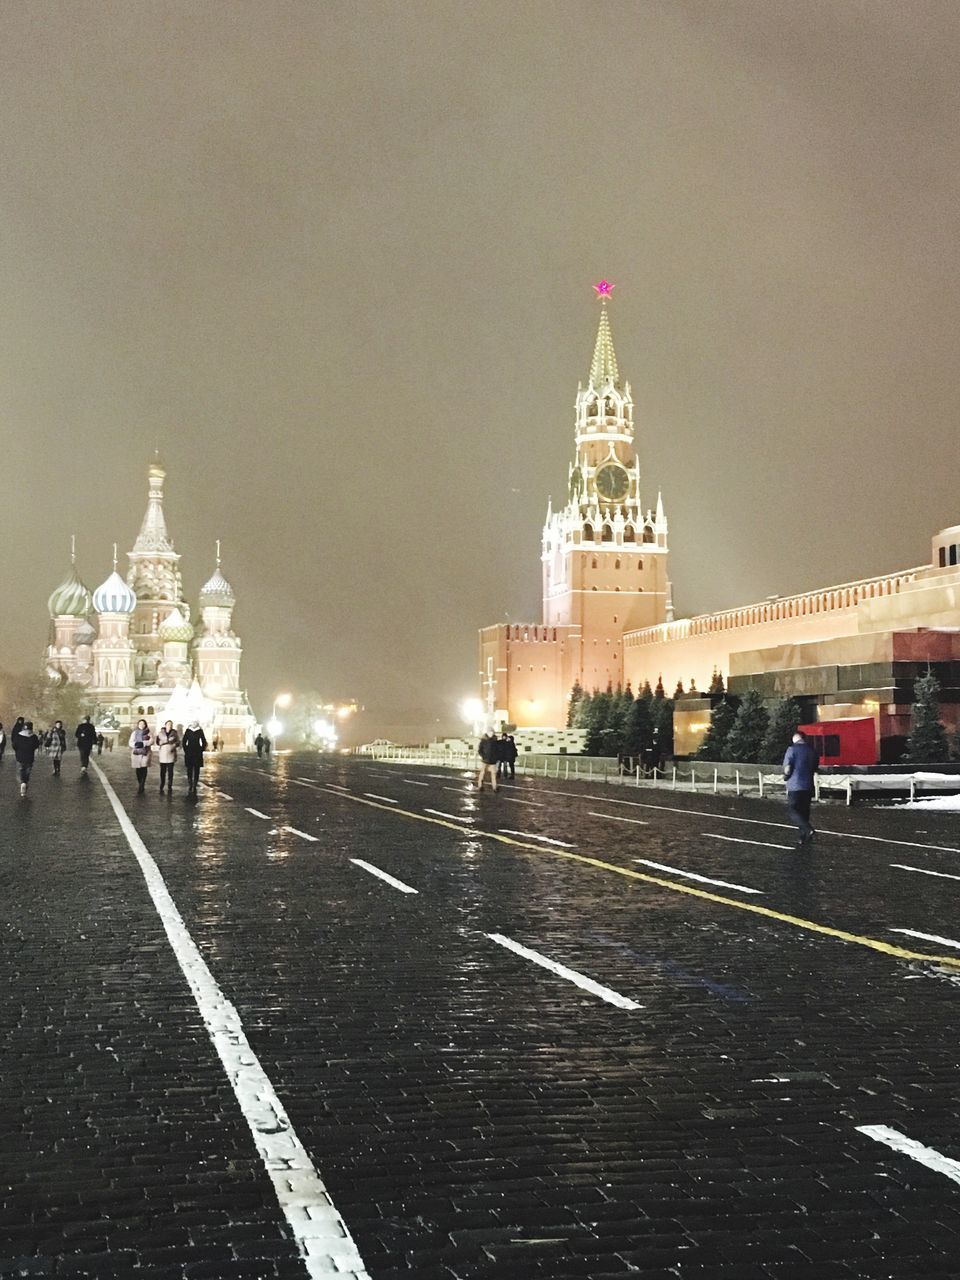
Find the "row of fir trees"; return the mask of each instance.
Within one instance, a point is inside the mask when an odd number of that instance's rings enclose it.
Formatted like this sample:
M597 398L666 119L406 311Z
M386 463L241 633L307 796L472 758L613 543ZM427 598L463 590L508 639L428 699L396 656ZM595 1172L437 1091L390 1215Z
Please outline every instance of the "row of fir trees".
M576 683L570 696L567 725L586 730L584 753L588 755L625 758L638 762L656 762L673 753L673 699L666 696L661 679L654 690L647 681L636 697L629 686L625 687L608 685L606 690L589 692Z

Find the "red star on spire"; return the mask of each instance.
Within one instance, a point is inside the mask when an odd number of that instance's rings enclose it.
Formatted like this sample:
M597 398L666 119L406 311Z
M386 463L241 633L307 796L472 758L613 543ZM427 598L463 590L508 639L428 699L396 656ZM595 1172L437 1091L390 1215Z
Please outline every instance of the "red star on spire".
M596 294L599 299L605 299L610 297L615 286L603 278L599 283L593 286Z

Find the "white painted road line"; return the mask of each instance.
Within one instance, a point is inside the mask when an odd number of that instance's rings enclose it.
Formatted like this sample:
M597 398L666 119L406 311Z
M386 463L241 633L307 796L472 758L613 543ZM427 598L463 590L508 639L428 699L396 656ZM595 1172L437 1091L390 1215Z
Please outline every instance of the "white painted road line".
M417 895L419 891L399 880L373 865L361 859L351 858L350 862L360 867L404 893Z
M960 949L960 941L953 940L937 935L933 935L909 929L893 929L889 931L896 933L951 947L956 949Z
M410 785L415 785L428 788L429 784L418 780L414 780L406 778L400 780Z
M385 802L392 805L396 805L398 801L394 799L374 793L362 793L367 797Z
M563 978L581 988L622 1009L634 1010L641 1009L642 1005L547 957L520 944L501 934L485 934L485 936L499 945Z
M330 788L336 790L344 792L349 792L350 788L342 784L327 783L326 785Z
M567 796L583 800L648 809L685 815L708 817L715 821L727 821L752 825L758 825L790 830L791 824L739 817L731 815L636 801L631 801L580 793L572 793L549 788L537 787L537 793ZM878 836L817 828L817 834L833 836L844 839L865 840L905 847L925 849L956 854L960 852L956 846L944 846L899 840Z
M903 864L890 864L891 867L908 871L951 880L960 881L960 876L935 871Z
M257 1151L299 1248L307 1276L314 1280L345 1272L363 1280L371 1280L356 1245L282 1105L271 1082L247 1040L239 1014L218 985L189 932L155 862L100 767L91 761L145 880L146 886L175 956L252 1135Z
M856 1126L857 1131L883 1144L900 1153L908 1156L919 1163L938 1173L942 1174L956 1183L960 1184L960 1162L945 1156L936 1150L907 1137L901 1133L885 1125Z
M700 834L723 841L745 844L756 847L764 847L790 851L794 850L796 846L791 846L722 835L717 833L704 832Z
M429 808L425 808L424 812L437 816L459 822L470 824L474 823L475 819L461 815L457 815Z
M708 877L672 866L637 857L633 862L655 869L672 873L688 879L712 885L740 891L749 894L762 894L762 891L735 883Z
M618 815L614 815L596 812L588 811L588 816L592 816L638 825L649 825L649 821L629 818Z
M534 840L564 848L575 848L572 844L536 834L508 829L499 829L501 834L506 834Z
M222 791L218 791L217 794L223 798L230 801L234 800L232 796Z
M318 842L318 838L310 834L290 826L284 826L280 828L283 831L290 832L307 841L314 842Z
M245 811L259 818L270 821L270 816L254 808L245 807Z
M530 807L547 807L542 803L512 798L504 796L503 799L505 802L518 804Z

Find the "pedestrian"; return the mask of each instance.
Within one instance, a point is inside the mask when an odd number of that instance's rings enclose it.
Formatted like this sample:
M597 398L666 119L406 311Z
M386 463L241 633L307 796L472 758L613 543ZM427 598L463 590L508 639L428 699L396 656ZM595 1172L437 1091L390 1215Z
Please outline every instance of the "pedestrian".
M172 794L174 768L180 743L180 736L176 731L171 720L167 720L156 735L156 742L160 771L160 782L159 791L163 795L166 789L168 796Z
M102 733L98 733L96 739L97 752L98 756L102 755L104 744L104 736Z
M87 773L88 766L93 747L99 740L95 727L91 724L91 717L87 714L76 728L75 735L80 758L80 772L83 774Z
M264 743L264 739L261 733L258 733L254 741L257 752L258 758L262 758Z
M6 748L7 741L5 732L2 723L0 723L0 765L2 765L3 758Z
M152 737L146 720L141 718L131 733L128 744L131 752L131 765L135 771L138 785L138 794L144 794L148 770L152 762Z
M11 746L15 748L16 744L16 736L24 727L25 721L23 716L18 716L16 719L10 732L10 736Z
M53 775L59 777L61 773L61 763L63 754L66 749L66 736L62 721L57 720L47 734L48 751L53 763Z
M489 776L493 791L497 792L497 768L498 752L497 741L494 735L488 731L483 736L478 745L478 751L481 761L477 782L477 789L482 790L485 779Z
M188 794L197 795L199 775L204 763L204 753L207 748L207 741L198 721L193 720L183 736L182 747L186 768L188 784Z
M509 779L515 780L515 766L518 755L518 750L513 735L504 734L505 744L503 751L505 761L504 774L509 770Z
M20 782L20 797L26 797L32 769L37 751L40 747L40 741L33 728L33 723L24 721L20 717L21 727L17 732L13 744Z
M818 765L816 753L803 732L798 730L793 735L792 744L785 753L783 764L784 777L786 781L788 817L798 828L800 836L796 847L800 848L811 842L816 834L810 822L810 809L814 791L814 778Z
M271 751L272 743L269 737L264 737L264 752L265 756L269 758Z

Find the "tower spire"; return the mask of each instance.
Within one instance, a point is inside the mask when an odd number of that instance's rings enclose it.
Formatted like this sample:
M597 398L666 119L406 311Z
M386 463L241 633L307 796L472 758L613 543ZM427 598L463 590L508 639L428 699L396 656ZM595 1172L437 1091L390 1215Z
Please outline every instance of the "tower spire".
M603 279L599 284L593 286L601 305L601 312L596 342L590 372L590 380L594 387L598 388L608 384L618 387L620 376L612 338L607 307L607 301L615 287Z
M163 485L166 474L157 454L148 468L148 503L139 534L134 547L134 553L173 553L173 548L168 535L163 510Z

